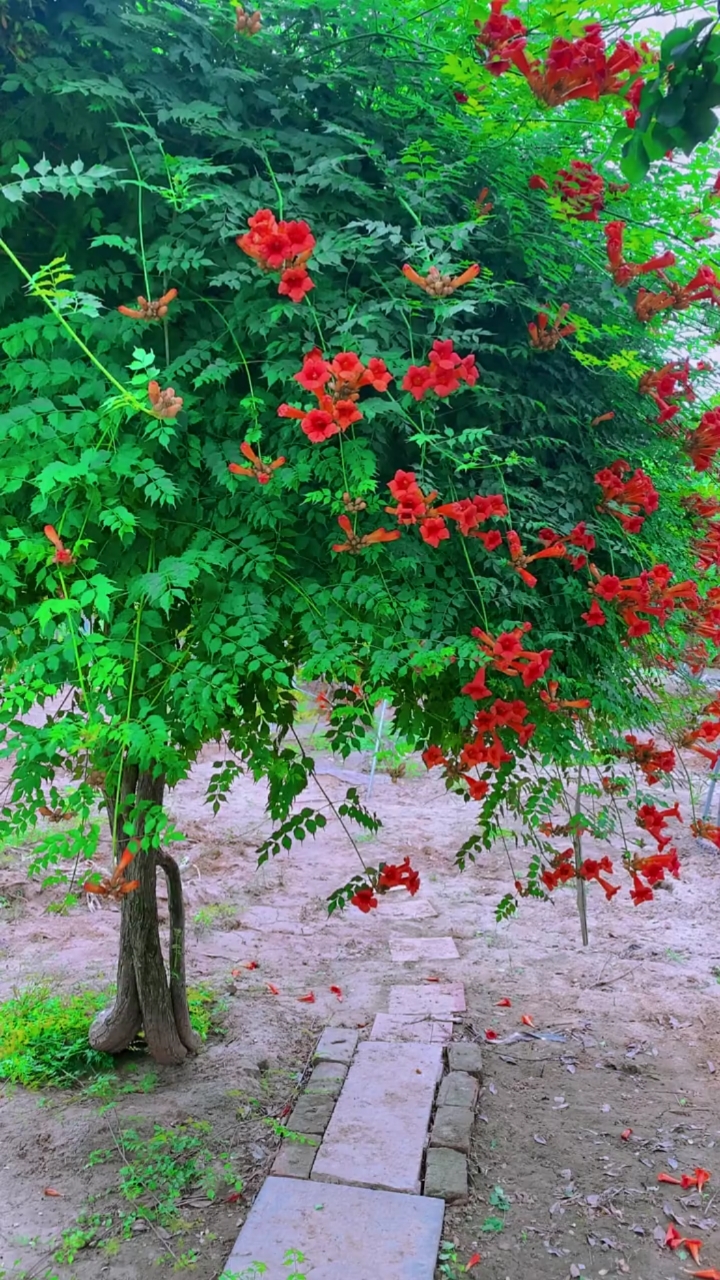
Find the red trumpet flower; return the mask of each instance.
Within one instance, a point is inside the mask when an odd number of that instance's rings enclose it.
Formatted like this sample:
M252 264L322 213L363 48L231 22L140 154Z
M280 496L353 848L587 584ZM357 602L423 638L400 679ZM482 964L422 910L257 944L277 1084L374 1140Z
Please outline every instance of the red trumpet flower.
M70 551L65 548L54 526L48 524L44 527L43 531L46 537L55 548L55 554L53 558L53 562L59 565L70 565L74 563L74 558Z
M604 229L608 261L615 283L622 287L638 276L661 270L676 263L675 253L668 251L661 255L653 257L641 264L630 264L625 261L623 250L624 231L626 223L618 220L607 224Z

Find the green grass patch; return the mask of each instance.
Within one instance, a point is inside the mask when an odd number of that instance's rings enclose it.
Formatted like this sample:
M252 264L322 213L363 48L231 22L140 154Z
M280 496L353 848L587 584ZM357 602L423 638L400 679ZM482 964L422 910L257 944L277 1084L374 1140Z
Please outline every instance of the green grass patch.
M55 1087L71 1088L88 1080L114 1072L117 1063L113 1056L93 1049L88 1042L88 1030L96 1014L112 1002L112 989L80 992L68 995L53 995L47 985L37 984L0 1004L0 1079L29 1088ZM192 1025L202 1040L221 1031L225 1006L208 987L189 988L188 999Z

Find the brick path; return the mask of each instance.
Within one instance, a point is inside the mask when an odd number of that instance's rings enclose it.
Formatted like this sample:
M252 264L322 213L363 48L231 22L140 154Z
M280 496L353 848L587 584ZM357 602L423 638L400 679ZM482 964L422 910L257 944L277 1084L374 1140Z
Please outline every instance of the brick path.
M465 1010L464 988L458 983L392 986L387 1013L377 1014L368 1040L359 1043L356 1030L333 1027L324 1031L315 1053L315 1068L288 1122L288 1128L306 1140L284 1140L270 1175L255 1202L228 1261L225 1273L240 1275L255 1262L264 1263L266 1280L285 1280L288 1270L282 1263L288 1249L298 1250L307 1258L302 1268L310 1280L433 1280L442 1231L445 1202L467 1197L467 1155L481 1075L481 1054L476 1044L451 1042L455 1016ZM453 938L411 938L394 936L389 943L394 962L454 960L459 956ZM450 1071L442 1076L446 1057Z

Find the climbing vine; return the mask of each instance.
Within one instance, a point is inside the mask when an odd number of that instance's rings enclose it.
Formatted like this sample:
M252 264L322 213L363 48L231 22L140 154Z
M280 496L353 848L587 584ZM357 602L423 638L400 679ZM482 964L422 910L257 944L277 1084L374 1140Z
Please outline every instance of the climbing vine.
M547 897L567 883L618 893L611 859L586 854L582 836L621 838L631 897L640 904L679 863L664 824L679 813L643 792L679 767L681 747L716 762L719 710L695 689L689 720L658 746L658 702L668 668L702 672L720 641L720 541L712 474L720 437L710 360L720 285L713 261L717 160L709 128L667 122L686 72L704 103L714 92L714 28L693 28L685 41L608 37L571 7L493 4L482 18L405 4L377 9L374 27L341 2L252 14L210 1L38 6L30 24L16 5L0 39L0 284L4 375L0 397L0 623L2 751L12 759L12 793L0 820L0 837L15 840L42 823L34 871L123 899L118 1006L95 1028L96 1046L116 1050L143 1024L155 1055L176 1061L195 1046L184 1006L183 902L164 798L211 740L220 754L207 798L217 810L242 769L265 781L275 831L261 857L315 833L324 815L293 808L315 766L294 732L297 673L324 683L331 747L345 755L363 743L379 700L392 702L396 727L477 813L477 830L457 854L460 865L507 836L508 814L530 867L510 865L513 890L498 908L503 919L526 897ZM363 868L329 902L373 911L388 887L418 888L417 868L405 864ZM165 983L154 911L156 869L167 875L173 940L170 982ZM98 813L109 819L118 872L88 881L84 862L98 847ZM375 820L353 794L337 816L372 827ZM626 21L630 7L603 1L598 18ZM691 814L696 834L720 842L720 833Z

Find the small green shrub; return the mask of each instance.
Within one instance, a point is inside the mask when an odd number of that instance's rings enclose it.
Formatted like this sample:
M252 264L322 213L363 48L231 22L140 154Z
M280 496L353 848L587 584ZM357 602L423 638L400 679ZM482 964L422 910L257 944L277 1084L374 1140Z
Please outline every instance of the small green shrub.
M29 1088L54 1087L72 1088L88 1077L106 1076L116 1068L113 1056L93 1049L88 1042L88 1031L94 1016L111 1002L112 990L84 991L67 996L54 996L46 985L37 984L0 1004L0 1078ZM208 987L189 988L188 999L192 1025L203 1041L211 1032L220 1032L224 1007Z
M88 1029L94 1017L109 1001L108 993L87 991L69 996L52 996L47 986L35 985L0 1005L0 1078L32 1088L47 1086L70 1087L86 1076L109 1071L113 1066L113 1056L92 1049L88 1041Z

